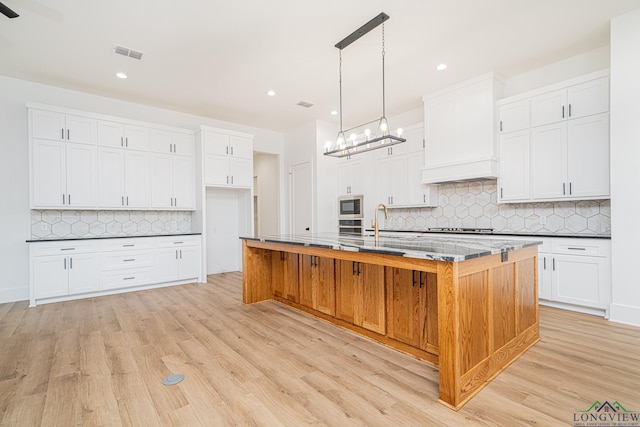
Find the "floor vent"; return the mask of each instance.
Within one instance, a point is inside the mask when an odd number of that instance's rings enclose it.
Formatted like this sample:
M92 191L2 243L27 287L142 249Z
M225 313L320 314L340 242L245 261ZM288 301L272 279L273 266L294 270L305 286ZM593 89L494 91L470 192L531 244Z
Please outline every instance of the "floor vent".
M143 52L138 51L122 46L118 45L114 45L113 47L115 53L130 57L134 59L142 60L141 59L143 55Z

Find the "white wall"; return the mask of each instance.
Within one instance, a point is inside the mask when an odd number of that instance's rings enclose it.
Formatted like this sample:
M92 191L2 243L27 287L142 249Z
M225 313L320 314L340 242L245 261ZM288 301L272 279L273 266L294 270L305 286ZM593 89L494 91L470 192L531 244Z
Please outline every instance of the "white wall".
M29 231L28 140L28 129L26 103L33 102L169 125L197 130L201 124L255 134L254 149L258 151L282 154L284 147L284 138L282 133L252 127L118 100L0 76L0 184L0 237L0 269L2 276L0 283L0 303L28 299L28 247L25 241L30 235Z
M611 149L610 153L611 169L611 197L612 257L612 302L610 314L611 320L640 326L640 280L637 269L638 255L640 200L638 189L640 182L640 76L640 8L611 21Z

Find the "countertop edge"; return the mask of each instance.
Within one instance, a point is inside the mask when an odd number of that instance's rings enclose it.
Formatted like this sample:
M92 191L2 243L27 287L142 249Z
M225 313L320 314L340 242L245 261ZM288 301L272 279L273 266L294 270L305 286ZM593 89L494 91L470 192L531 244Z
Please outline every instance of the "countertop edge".
M98 240L118 239L137 238L160 237L187 236L196 235L200 235L203 233L179 233L175 234L167 234L145 235L112 236L79 237L75 238L67 238L45 239L30 239L26 240L26 243L58 242L69 241L75 241Z

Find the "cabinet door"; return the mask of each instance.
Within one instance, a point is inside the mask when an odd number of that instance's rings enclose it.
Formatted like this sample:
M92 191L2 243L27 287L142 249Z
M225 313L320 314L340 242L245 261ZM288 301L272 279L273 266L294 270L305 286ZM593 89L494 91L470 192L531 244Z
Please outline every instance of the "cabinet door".
M395 157L391 159L390 164L391 170L388 176L390 178L391 194L391 205L405 205L408 203L407 190L407 156Z
M253 159L253 142L251 139L242 137L234 136L229 136L230 144L229 155L236 157L248 159Z
M209 155L205 155L204 174L205 185L218 186L225 186L229 184L229 160L227 156Z
M355 324L367 329L384 335L386 331L385 270L383 266L362 263L358 263L357 270L358 284L357 282L355 313L354 312Z
M346 195L350 194L351 178L351 164L348 162L338 164L337 169L338 195Z
M149 140L150 150L153 152L168 154L173 153L173 136L172 132L166 130L156 129L149 129Z
M62 141L66 139L65 130L65 115L63 114L49 111L32 109L31 112L31 136L35 138Z
M301 255L300 259L299 298L300 304L309 308L314 308L314 289L313 285L314 279L314 268L313 263L315 260L315 256L305 255Z
M272 282L274 290L274 295L296 302L299 301L298 274L298 254L276 251L272 253Z
M132 125L125 125L124 130L125 148L136 150L140 150L145 151L149 150L149 129L145 127Z
M124 183L125 205L130 208L149 208L149 153L144 151L126 150L124 166Z
M356 325L355 316L356 306L358 304L356 300L356 288L358 280L357 271L358 262L352 261L336 261L336 317ZM362 312L359 317L362 318Z
M536 96L531 99L531 126L534 127L545 125L565 120L568 116L567 106L567 92L565 88L557 91L550 92Z
M66 172L67 192L68 196L67 205L71 207L95 207L97 203L97 147L84 144L66 143Z
M116 148L125 148L124 137L124 125L120 123L107 121L98 121L97 128L97 142L100 146Z
M407 141L403 144L405 153L414 153L420 152L422 156L421 162L424 162L424 151L425 147L424 132L424 123L419 123L421 124L411 126L405 130L404 137ZM396 152L399 154L401 152Z
M237 187L245 187L250 188L253 184L253 161L248 159L231 157L229 160L229 166L230 184Z
M76 254L68 258L69 286L69 295L99 290L99 254Z
M193 134L186 134L177 132L173 132L173 139L172 137L174 154L178 155L187 156L195 156L195 143Z
M65 137L68 142L88 144L95 145L97 140L97 120L78 116L68 115L65 117L66 133Z
M500 135L500 162L499 191L498 196L501 201L508 201L527 200L531 197L530 190L530 168L529 145L529 129Z
M609 188L609 113L591 116L568 121L568 137L567 154L568 164L567 169L569 186L568 195L572 197L608 197L610 193Z
M432 207L438 206L438 187L434 185L421 184L422 176L422 169L424 166L424 155L422 151L421 152L411 153L407 156L407 180L406 184L407 202L410 205L425 206Z
M115 148L99 147L98 154L98 171L99 175L98 182L99 186L98 195L98 205L101 207L120 208L125 206L124 193L125 165L125 154L123 149Z
M607 278L608 270L606 258L590 257L554 254L553 267L552 297L556 301L596 308L608 309L607 298L604 287L608 282Z
M566 122L531 129L531 191L533 199L556 199L565 197L567 191L565 179L566 175L566 139L567 129Z
M501 133L505 133L527 129L529 128L530 108L530 100L528 99L505 104L499 107L499 118L500 124L499 129Z
M455 130L456 126L456 107L454 97L450 94L425 102L425 136L426 142L425 161L425 165L436 165L453 161L456 157L457 149Z
M154 282L159 283L174 281L179 279L179 250L172 248L167 249L156 249L156 261L154 271Z
M229 139L230 139L228 135L211 132L203 132L204 146L204 155L214 155L229 156Z
M388 315L388 325L387 334L389 337L413 346L418 347L420 343L419 308L419 288L416 284L419 273L412 270L393 268L387 269L388 295L387 305Z
M151 194L151 206L154 208L169 208L173 207L172 171L172 162L171 156L167 154L151 153L150 158L150 172Z
M33 140L32 147L32 165L31 169L32 177L32 204L34 208L43 207L59 207L66 206L66 157L65 144L61 142L42 140Z
M195 206L195 182L194 161L192 157L173 156L173 182L174 206L180 209L193 209Z
M539 253L538 262L538 294L540 299L550 300L552 297L552 276L551 278L553 260L551 255L546 253Z
M33 268L35 292L35 299L68 295L68 264L67 257L51 256L49 257L34 257L33 262Z
M201 252L200 247L191 247L187 246L179 249L179 256L180 260L179 265L179 275L180 279L194 279L200 277L201 257Z
M314 274L314 287L315 301L314 308L326 314L333 316L335 315L335 273L334 260L328 258L316 257L316 264Z
M364 175L363 170L364 169L362 161L349 161L350 177L350 190L349 194L360 195L364 193L363 176Z
M590 81L569 87L567 93L567 99L569 111L568 118L577 118L595 114L603 113L609 111L609 77L603 77Z
M437 285L437 278L436 273L416 272L418 281L419 295L419 315L420 341L419 348L435 354L439 353L438 330L438 308Z

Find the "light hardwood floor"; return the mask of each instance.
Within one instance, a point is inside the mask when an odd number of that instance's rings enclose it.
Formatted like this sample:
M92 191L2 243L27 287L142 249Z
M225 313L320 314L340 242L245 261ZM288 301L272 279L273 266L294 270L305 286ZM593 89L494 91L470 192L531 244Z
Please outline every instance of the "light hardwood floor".
M241 305L241 276L238 272L209 276L209 282L28 308L26 301L0 305L0 426L81 425L129 426L326 425L409 426L464 425L507 426L534 425L573 425L573 413L587 408L596 401L619 401L629 410L640 411L640 328L611 323L601 318L541 307L541 340L457 413L438 403L438 370L424 363L273 301L247 306ZM186 378L180 385L164 386L160 380L173 373L183 373Z

